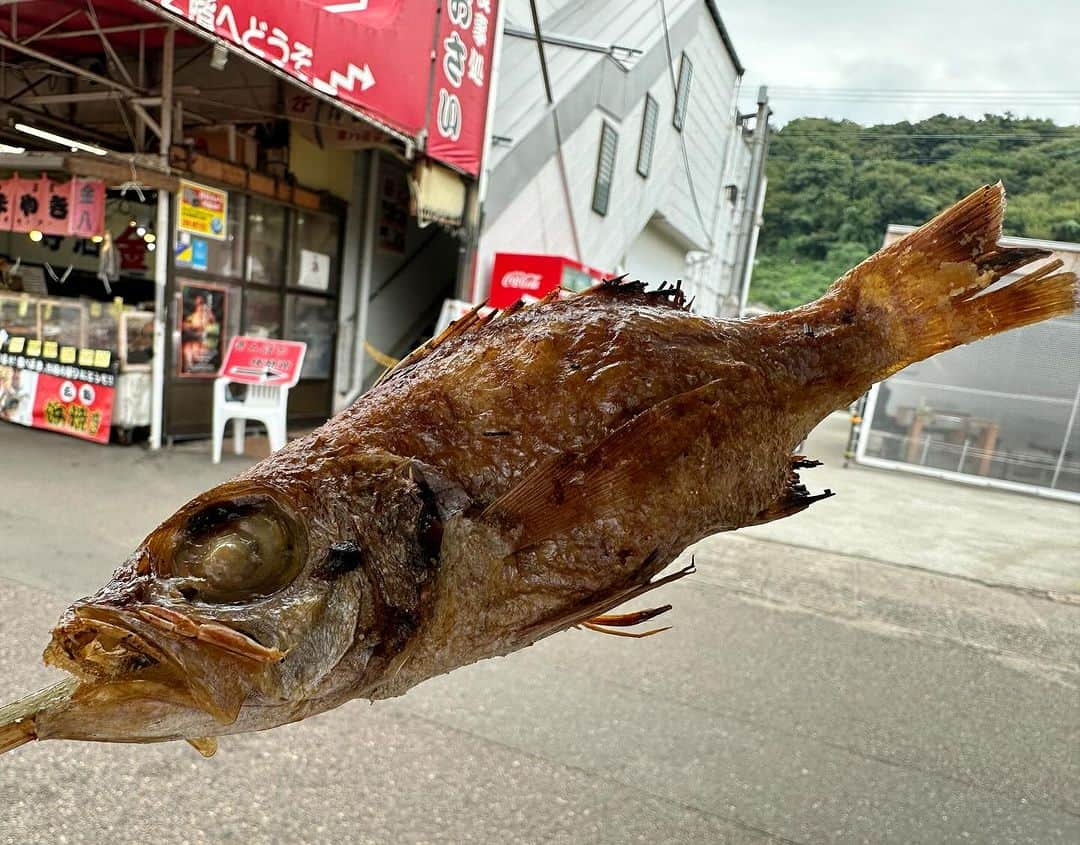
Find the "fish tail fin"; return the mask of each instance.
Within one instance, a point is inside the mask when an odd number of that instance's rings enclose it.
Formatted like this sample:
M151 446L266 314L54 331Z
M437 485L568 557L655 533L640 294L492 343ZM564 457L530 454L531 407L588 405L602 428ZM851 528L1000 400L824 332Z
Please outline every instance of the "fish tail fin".
M1061 271L1061 260L1049 261L1007 284L989 289L1005 277L1052 254L1046 249L1007 246L999 245L1005 206L1005 190L1001 183L980 188L915 231L872 256L836 282L815 306L826 306L845 322L858 324L860 329L874 327L882 346L871 364L870 381L878 381L906 366L940 352L988 336L1072 312L1078 303L1077 275Z

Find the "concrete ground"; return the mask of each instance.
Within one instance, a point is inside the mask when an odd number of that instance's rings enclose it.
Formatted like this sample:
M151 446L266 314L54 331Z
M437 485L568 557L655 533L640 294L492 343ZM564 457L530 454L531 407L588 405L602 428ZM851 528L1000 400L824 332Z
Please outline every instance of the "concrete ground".
M223 739L218 755L207 762L186 745L118 746L55 742L27 747L0 758L0 843L711 842L1076 843L1080 836L1080 605L1069 600L1080 579L1076 537L1080 508L875 470L827 467L805 473L811 488L830 486L841 494L786 522L705 540L694 549L699 572L664 589L674 630L638 642L572 630L506 658L466 667L376 706L357 701L303 723L260 734ZM100 448L40 432L0 427L0 702L56 679L39 661L49 628L69 600L94 588L154 524L191 496L248 465L250 458L231 458L213 468L204 443L153 456L140 449ZM833 419L811 438L807 451L822 457L841 429Z

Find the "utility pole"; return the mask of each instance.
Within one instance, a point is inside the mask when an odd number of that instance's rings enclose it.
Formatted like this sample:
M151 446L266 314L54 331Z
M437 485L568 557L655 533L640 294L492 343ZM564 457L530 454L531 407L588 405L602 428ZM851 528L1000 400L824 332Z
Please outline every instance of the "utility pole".
M768 105L767 86L761 86L758 91L756 121L754 125L750 167L738 229L738 237L732 278L738 284L740 309L740 315L745 303L752 270L752 256L756 242L755 233L763 184L765 177L765 165L769 136L768 120L772 112Z

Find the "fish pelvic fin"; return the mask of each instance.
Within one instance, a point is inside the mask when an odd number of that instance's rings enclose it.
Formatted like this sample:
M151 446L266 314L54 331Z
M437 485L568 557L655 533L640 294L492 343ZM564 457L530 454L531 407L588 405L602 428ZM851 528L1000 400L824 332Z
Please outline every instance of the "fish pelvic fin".
M1077 306L1079 293L1076 273L1061 271L1062 261L1050 259L1050 251L1038 248L1005 246L999 243L1005 207L1005 191L1001 183L981 187L910 234L876 253L837 281L819 301L789 314L812 325L814 315L834 324L848 324L872 344L876 341L878 354L865 355L870 371L862 374L870 382L880 380L909 365L945 350L1005 331L1071 313ZM1010 279L1011 274L1034 264L1027 274Z

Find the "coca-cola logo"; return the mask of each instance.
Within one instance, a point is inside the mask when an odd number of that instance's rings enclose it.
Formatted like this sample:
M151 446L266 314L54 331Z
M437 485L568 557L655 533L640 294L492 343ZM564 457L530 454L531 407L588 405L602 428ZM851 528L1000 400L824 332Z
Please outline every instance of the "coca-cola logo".
M519 290L539 290L544 277L540 274L517 270L506 273L502 278L501 283L504 288Z

